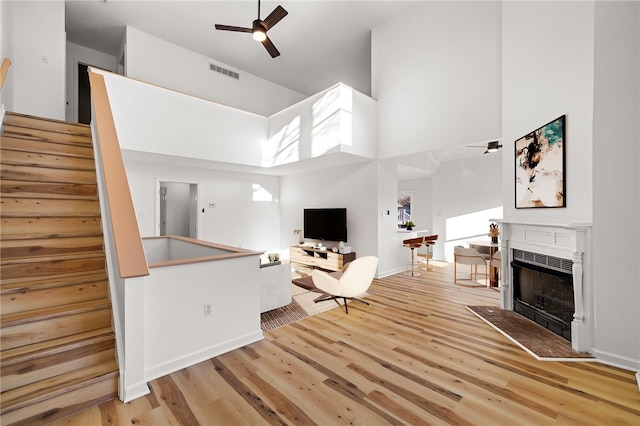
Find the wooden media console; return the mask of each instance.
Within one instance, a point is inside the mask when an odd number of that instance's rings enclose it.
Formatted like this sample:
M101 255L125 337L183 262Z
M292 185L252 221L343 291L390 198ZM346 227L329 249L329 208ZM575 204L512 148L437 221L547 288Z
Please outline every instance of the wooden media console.
M348 263L356 259L355 251L347 254L337 253L327 249L321 249L308 246L290 246L290 261L296 263L312 267L333 271L342 271L343 267Z

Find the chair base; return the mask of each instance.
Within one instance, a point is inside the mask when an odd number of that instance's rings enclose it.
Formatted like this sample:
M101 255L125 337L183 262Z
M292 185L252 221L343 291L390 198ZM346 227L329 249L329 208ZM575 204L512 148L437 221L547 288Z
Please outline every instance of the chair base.
M331 300L331 299L335 300L339 307L340 305L341 307L339 300L337 299L342 298L344 301L344 305L346 314L348 314L347 298L348 299L353 301L357 301L364 304L368 306L370 306L371 305L367 302L363 300L353 297L343 297L327 295L325 296L321 296L313 301L316 303Z

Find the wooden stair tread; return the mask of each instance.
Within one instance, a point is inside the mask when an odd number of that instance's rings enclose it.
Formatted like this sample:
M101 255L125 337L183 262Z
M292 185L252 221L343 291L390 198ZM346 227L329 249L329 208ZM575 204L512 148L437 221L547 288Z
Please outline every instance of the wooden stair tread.
M91 146L93 142L91 136L55 132L44 130L7 125L3 125L3 136L26 139L36 141L58 143L62 142L68 144L76 144L80 146Z
M61 255L67 254L100 251L104 249L104 240L102 234L97 236L32 239L3 240L0 250L0 257L4 260L29 257L37 257Z
M42 167L58 169L64 169L90 171L95 171L95 163L93 158L77 157L73 157L57 154L35 153L23 151L19 151L2 149L0 156L2 164L11 165L19 165L33 167Z
M115 336L111 328L109 327L63 337L33 344L5 350L0 353L0 358L3 368L8 367L17 363L70 350L94 342L115 340Z
M15 292L20 292L32 289L42 289L65 286L105 281L108 279L106 272L101 272L97 273L91 273L68 277L56 277L48 278L37 277L27 281L22 280L18 282L5 283L3 282L0 288L0 294L9 294Z
M31 127L43 130L55 131L61 133L67 133L91 136L91 129L89 125L80 123L75 123L49 118L40 117L21 113L11 112L7 112L5 119L5 125L10 125L22 127Z
M72 272L57 274L50 276L42 277L44 276L30 276L14 278L8 278L2 277L0 280L0 285L3 289L5 286L28 285L33 282L40 281L40 280L45 281L51 280L53 282L70 278L71 279L79 277L88 276L94 274L106 274L105 269L103 269L96 271L77 270Z
M8 150L47 154L63 155L68 157L89 158L94 158L93 146L89 146L85 143L80 144L76 143L67 143L63 141L48 141L46 142L23 137L19 135L9 135L3 134L0 138L0 145L3 150Z
M0 173L0 178L3 179L24 181L47 182L77 183L82 184L96 184L96 174L94 170L80 170L60 168L40 167L33 167L21 165L9 164L3 164Z
M98 200L66 199L19 198L3 196L0 202L2 209L0 213L0 217L94 217L100 215L100 204Z
M100 251L92 251L90 252L69 254L65 254L54 256L29 257L12 259L4 259L0 260L0 266L8 265L25 264L35 263L49 261L57 261L71 259L86 258L105 257L104 252Z
M34 198L61 199L59 198L70 199L75 199L98 200L97 189L97 184L59 183L61 182L39 182L29 181L9 180L5 179L0 182L0 191L4 197L23 198Z
M0 235L3 240L66 237L81 236L91 236L102 235L101 220L99 217L60 217L50 218L1 218Z
M75 390L92 383L111 378L117 378L118 372L116 360L88 367L48 379L7 391L2 394L2 414L24 407L55 396Z
M27 323L35 322L55 318L72 315L80 314L86 312L102 309L111 309L111 302L107 297L100 299L92 300L81 302L55 306L28 311L24 311L0 316L0 328L5 328Z

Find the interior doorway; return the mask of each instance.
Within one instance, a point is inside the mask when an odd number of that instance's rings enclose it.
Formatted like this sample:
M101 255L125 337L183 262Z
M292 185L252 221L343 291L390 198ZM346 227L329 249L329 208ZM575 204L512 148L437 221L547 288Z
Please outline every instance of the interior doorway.
M198 239L198 194L199 188L197 183L193 183L162 181L157 181L157 235L164 236L176 235Z
M91 95L88 71L88 65L78 62L78 109L78 115L77 117L78 123L85 124L90 124L91 118Z

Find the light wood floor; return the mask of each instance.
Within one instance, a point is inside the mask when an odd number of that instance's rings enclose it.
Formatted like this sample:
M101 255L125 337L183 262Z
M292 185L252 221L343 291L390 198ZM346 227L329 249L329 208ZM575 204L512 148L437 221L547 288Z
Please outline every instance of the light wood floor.
M61 421L56 425L267 425L330 425L439 424L464 425L640 425L640 394L633 373L596 363L539 362L466 310L465 305L498 305L498 291L484 288L466 288L452 284L453 267L449 266L413 278L397 275L374 281L369 306L353 303L347 316L338 308L265 334L264 340L150 382L151 394L126 404L119 401L108 402Z

